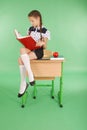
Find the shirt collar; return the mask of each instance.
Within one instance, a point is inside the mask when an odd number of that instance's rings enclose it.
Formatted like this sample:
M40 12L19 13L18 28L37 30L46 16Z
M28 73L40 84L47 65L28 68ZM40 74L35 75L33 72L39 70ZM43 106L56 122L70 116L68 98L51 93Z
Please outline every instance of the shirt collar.
M36 27L36 30L39 30L40 28L41 27ZM42 27L43 29L43 24Z

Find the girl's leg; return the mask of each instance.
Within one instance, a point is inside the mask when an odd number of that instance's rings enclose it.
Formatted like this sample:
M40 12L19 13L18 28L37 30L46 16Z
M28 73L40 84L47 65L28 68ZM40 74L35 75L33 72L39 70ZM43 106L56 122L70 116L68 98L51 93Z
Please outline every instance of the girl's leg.
M37 56L36 55L32 50L28 55L30 59L30 60L37 59Z
M18 97L23 96L21 95L25 92L27 84L26 81L26 70L24 65L20 57L19 56L18 60L20 72L21 80L20 87L18 95Z
M30 64L30 59L37 59L37 58L34 52L31 51L25 48L21 48L20 51L21 54L21 58L28 73L29 81L31 85L34 85L35 84L33 72L32 72Z

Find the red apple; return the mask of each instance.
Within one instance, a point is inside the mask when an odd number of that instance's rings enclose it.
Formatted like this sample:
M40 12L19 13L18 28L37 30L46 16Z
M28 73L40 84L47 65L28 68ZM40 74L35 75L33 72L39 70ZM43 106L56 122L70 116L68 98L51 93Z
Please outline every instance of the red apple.
M54 52L53 55L55 58L59 56L59 53L58 52Z

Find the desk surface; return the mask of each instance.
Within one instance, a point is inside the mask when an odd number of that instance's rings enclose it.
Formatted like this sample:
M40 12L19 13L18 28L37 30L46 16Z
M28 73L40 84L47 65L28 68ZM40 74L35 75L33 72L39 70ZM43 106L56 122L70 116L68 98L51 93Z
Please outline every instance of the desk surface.
M30 60L30 62L31 62L34 63L32 62L37 63L55 63L60 62L64 62L64 58L59 59L61 58L57 59L44 59L34 60Z

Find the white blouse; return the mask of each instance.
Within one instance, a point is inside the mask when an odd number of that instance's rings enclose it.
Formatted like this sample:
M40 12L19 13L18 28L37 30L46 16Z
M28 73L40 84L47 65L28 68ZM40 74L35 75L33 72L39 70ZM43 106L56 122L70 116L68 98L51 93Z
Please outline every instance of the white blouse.
M35 29L32 25L32 27L28 28L27 34L28 36L30 31L31 32L30 35L37 43L39 41L41 36L40 35L40 27L36 27ZM48 38L49 41L50 39L50 31L45 28L46 27L42 26L42 30L41 34L43 38Z

